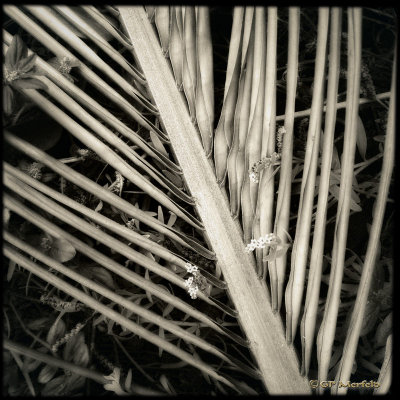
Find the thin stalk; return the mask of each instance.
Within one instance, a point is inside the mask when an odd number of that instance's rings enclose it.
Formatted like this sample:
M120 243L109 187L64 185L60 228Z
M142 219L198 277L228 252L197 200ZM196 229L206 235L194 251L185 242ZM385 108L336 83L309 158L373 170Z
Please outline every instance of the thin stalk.
M275 151L275 137L276 95L276 77L277 55L277 27L278 29L277 7L268 7L267 34L267 46L266 51L267 59L265 67L265 90L263 110L263 120L261 150L260 155L261 159L272 156ZM257 239L273 232L274 202L275 193L274 184L274 166L271 165L260 172L258 197L257 201L256 214L253 224L253 237ZM276 262L273 260L268 261L264 260L268 253L268 248L256 250L258 266L262 268L258 271L262 280L266 278L267 265L270 276L270 285L272 309L277 310L277 299L278 295Z
M238 217L241 207L241 192L245 171L245 143L248 127L248 114L250 105L252 73L253 53L253 45L249 46L250 38L252 31L254 12L254 7L246 7L242 13L241 25L240 27L242 31L241 35L240 52L238 55L241 59L237 99L234 113L233 137L230 133L226 136L229 152L227 162L227 169L229 182L230 198L230 205L231 213L235 219Z
M379 250L381 233L386 205L394 164L395 140L395 122L397 71L397 48L395 45L395 58L393 64L392 80L391 85L391 94L385 140L383 161L378 192L374 208L373 217L366 254L361 277L358 288L357 295L347 332L341 360L339 366L336 377L336 381L348 381L350 378L362 326L365 316L366 307L371 286ZM339 388L332 388L332 393L337 394L346 394L347 387Z
M263 129L264 105L264 99L266 92L265 86L266 62L266 40L267 34L266 30L265 11L264 7L259 6L255 8L254 33L254 54L251 96L250 107L249 126L245 146L245 163L247 171L254 164L262 158L261 152L263 139L265 132ZM258 184L249 180L248 184L244 190L249 190L251 208L253 216L256 211L258 188ZM248 177L244 180L247 181Z
M124 111L140 125L158 135L164 142L168 142L168 138L156 127L150 121L143 117L141 112L135 109L132 105L88 67L85 63L79 62L77 70L81 75L85 79L98 90ZM60 58L66 57L71 61L79 60L74 55L37 24L30 18L15 6L6 5L2 8L8 16L20 25L45 47Z
M274 231L281 240L283 245L287 245L287 237L286 233L289 229L290 208L292 177L293 153L293 138L294 116L298 71L299 34L300 30L300 9L297 7L289 7L289 21L288 26L289 30L288 47L287 86L284 129L281 159L281 166L275 217ZM277 295L272 298L272 304L276 305L273 309L275 312L280 310L283 296L283 288L285 280L287 259L287 252L275 260L277 275Z
M250 126L250 115L253 84L254 61L255 47L255 11L253 7L248 7L246 10L243 43L247 50L244 57L244 53L242 49L242 69L243 67L243 60L245 60L246 70L243 83L244 83L243 90L241 94L242 99L238 103L238 107L236 111L237 115L238 129L238 145L236 159L236 168L238 185L237 187L240 206L242 217L242 222L243 236L245 243L250 241L252 233L253 210L250 201L250 196L248 171L249 167L246 155L246 144Z
M201 338L193 334L161 316L127 299L120 295L116 294L111 290L104 286L100 285L67 267L29 245L6 231L2 231L6 241L49 267L91 290L92 290L112 301L117 305L126 309L141 317L146 321L151 322L176 335L177 337L195 345L211 354L216 356L227 363L240 369L236 363L217 348Z
M362 12L360 8L348 8L348 70L347 93L348 104L346 110L346 115L343 153L342 158L342 173L340 183L340 189L334 238L329 286L323 319L317 336L318 379L327 380L336 328L345 257L349 218L351 194L353 178L353 171L357 134L358 112L360 80L362 28Z
M264 99L265 93L266 35L265 12L264 7L255 7L254 18L254 55L252 69L252 83L250 103L249 124L245 144L245 176L241 193L242 223L245 240L247 242L246 237L250 237L253 235L252 230L253 225L259 227L259 224L254 224L254 219L257 207L258 184L249 178L249 171L251 167L260 160L262 156L261 152L263 139Z
M87 306L109 318L128 330L150 342L156 346L177 357L221 382L225 384L229 387L237 391L236 387L228 380L217 373L213 368L201 361L196 359L191 355L157 335L150 332L145 328L137 324L96 300L82 291L67 283L53 274L37 266L34 262L23 256L7 245L4 245L4 255L37 276L76 299Z
M318 31L313 95L312 98L312 110L307 139L307 143L302 180L299 206L295 237L292 251L291 264L291 271L285 294L287 317L287 341L292 343L296 334L302 301L310 237L312 215L319 150L319 144L321 128L322 110L324 94L325 75L326 53L329 19L329 7L320 7L318 10Z
M25 141L6 131L4 135L5 140L20 151L32 158L42 163L69 181L102 200L121 210L132 218L136 218L145 224L159 232L176 241L186 247L193 248L206 258L214 259L213 253L208 250L195 241L178 231L163 224L155 218L150 216L141 210L115 194L97 184L90 179L81 174Z
M224 91L224 98L221 112L217 127L214 134L214 158L217 181L220 185L225 182L227 170L229 177L229 181L230 201L233 208L236 208L236 192L236 172L235 167L236 155L230 155L228 150L232 148L232 144L234 129L234 118L235 110L238 99L239 78L240 70L241 51L243 27L244 7L234 7L233 18L226 73Z
M337 106L336 99L338 88L340 65L341 21L341 9L336 7L331 9L329 69L327 95L327 109L325 117L325 129L323 139L323 143L320 178L319 183L318 201L312 248L305 306L301 324L302 354L302 373L307 375L309 371L312 349L314 342L314 338L318 307L324 250L325 233L332 159Z

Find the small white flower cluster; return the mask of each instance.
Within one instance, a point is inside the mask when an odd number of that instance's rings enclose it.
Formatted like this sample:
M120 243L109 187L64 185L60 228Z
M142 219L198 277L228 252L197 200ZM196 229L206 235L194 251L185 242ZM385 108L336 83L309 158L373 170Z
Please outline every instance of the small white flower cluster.
M277 238L275 234L274 233L270 233L258 239L252 239L250 243L246 245L245 251L249 253L253 251L257 248L264 248L266 244L267 246L276 244L276 240Z
M199 289L198 287L199 286L194 283L194 276L190 277L186 280L185 279L185 284L188 288L188 292L193 300L197 298L197 293Z
M188 261L185 265L186 268L188 273L192 273L192 274L196 272L198 272L198 267L189 263Z
M188 292L192 299L196 299L197 297L197 292L199 291L199 287L197 283L198 267L187 262L185 265L187 272L192 274L192 276L185 280L185 284L188 288Z

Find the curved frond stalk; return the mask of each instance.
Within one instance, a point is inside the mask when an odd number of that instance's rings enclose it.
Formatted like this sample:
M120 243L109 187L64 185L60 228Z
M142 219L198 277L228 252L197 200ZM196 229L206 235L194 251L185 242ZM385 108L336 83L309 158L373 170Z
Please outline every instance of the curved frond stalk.
M109 85L88 67L80 61L77 70L81 75L86 80L125 112L140 125L159 136L164 142L168 142L168 139L161 130L156 127L149 120L142 116L142 113L135 108ZM62 58L66 57L71 61L77 61L76 57L30 18L15 6L6 5L2 8L8 16L20 25L45 47L58 57Z
M202 229L202 223L173 201L163 192L152 184L147 180L124 160L114 151L75 121L54 104L34 89L22 89L23 93L80 141L93 151L107 163L112 166L126 178L144 191L150 196L197 229ZM85 116L84 110L59 88L44 77L37 77L48 84L47 92L67 107L70 106L81 119ZM118 146L125 156L134 154L120 139L105 128L93 118L86 114L85 123L94 124L98 134L115 143L118 142ZM138 161L130 157L131 161Z
M51 235L64 238L72 244L76 249L94 260L107 269L169 303L173 304L175 307L192 316L218 332L228 336L239 343L243 345L243 341L236 335L223 327L204 314L180 299L162 290L159 286L155 284L115 262L66 232L16 200L8 195L4 195L4 200L9 208L32 223ZM141 253L135 251L128 246L123 244L84 221L79 221L78 229L116 251L149 270L186 290L184 280L170 270L166 269ZM77 218L73 218L74 215L64 209L56 207L43 196L38 195L16 181L6 177L8 187L10 182L14 185L15 193L23 195L25 190L32 195L31 202L36 205L40 205L42 200L49 208L53 214L58 213L58 218L66 222L70 218L77 222ZM200 291L197 297L214 306L212 301ZM56 208L56 212L52 211ZM93 229L99 232L96 233Z
M340 65L341 23L341 9L336 7L331 9L330 36L329 69L327 95L327 102L325 120L325 129L323 141L320 178L317 209L310 261L310 268L308 278L307 291L304 311L301 323L302 357L302 373L307 375L310 367L311 353L313 348L319 298L324 250L326 219L328 204L330 177L332 162L337 105L336 101L338 88Z
M263 120L261 148L260 158L271 157L275 150L275 129L276 101L276 79L277 57L277 28L278 22L277 7L268 7L267 32L267 36L265 84L265 91L263 111ZM271 165L265 169L260 171L260 180L256 211L256 216L253 223L253 237L257 239L273 232L274 200L274 167L271 162ZM273 311L277 310L277 276L275 260L265 261L269 250L266 248L256 251L258 266L259 264L259 275L262 280L266 278L267 263L270 276L270 281L271 303Z
M110 300L119 306L132 312L146 321L151 322L168 331L187 342L191 343L211 354L212 354L234 367L238 368L238 366L232 359L222 352L216 347L205 340L188 331L171 321L127 299L122 296L115 293L108 288L99 284L67 267L19 239L6 231L3 231L4 237L7 242L43 263L49 267L87 288L94 291Z
M232 142L228 157L228 173L235 174L230 180L235 183L235 192L230 194L231 200L231 213L235 219L239 216L241 200L240 198L244 179L246 173L245 168L245 145L249 121L249 116L251 92L251 84L253 69L253 53L254 46L249 46L250 38L253 31L254 7L246 7L244 11L244 18L242 39L241 46L241 61L238 94L233 123L233 135Z
M254 54L251 95L249 121L249 127L245 145L245 163L247 170L262 158L261 151L264 132L263 129L264 103L265 90L266 40L266 34L265 11L264 7L255 7L254 32ZM250 205L254 216L256 209L258 186L255 182L249 181Z
M100 199L122 211L132 218L136 218L140 221L159 232L182 245L189 248L193 248L203 256L209 259L215 259L214 254L202 246L196 241L176 230L163 224L155 218L150 216L138 208L106 189L54 158L23 140L10 133L5 132L4 137L6 141L19 150L33 159L42 163L69 181Z
M58 71L37 55L35 61L37 68L41 71L53 82L67 93L75 100L95 114L100 119L118 131L122 135L130 140L148 155L164 165L168 169L176 173L181 173L180 168L162 153L148 143L135 132L119 120L105 108L66 78ZM8 47L14 37L4 30L3 30L3 40ZM28 49L28 56L35 53Z
M245 241L247 243L253 235L253 225L259 226L255 221L255 217L257 202L258 184L249 178L250 167L261 160L261 150L263 138L263 121L264 107L265 85L266 41L265 11L264 7L255 7L254 18L254 34L252 43L254 47L254 55L252 69L252 75L248 130L245 142L245 155L244 160L245 176L241 193L242 223Z
M249 129L247 135L245 146L246 149L245 164L248 176L250 168L262 158L261 150L264 132L263 127L265 87L265 69L267 49L266 44L265 8L263 7L255 7L254 32L254 55L252 84L250 106ZM258 184L250 179L246 175L245 184L245 190L249 190L249 224L250 222L250 207L252 212L251 217L251 223L253 227L253 237L255 230L258 239L259 235L259 224L256 215L257 206ZM243 226L247 223L243 219ZM242 199L242 208L244 206Z
M236 171L236 178L231 179L236 182L236 208L234 208L235 202L231 202L231 212L234 218L237 218L241 209L241 196L242 188L246 173L245 158L245 144L248 131L249 121L249 115L251 95L251 84L252 80L254 47L253 44L254 7L246 7L244 19L242 47L241 54L241 71L239 80L238 99L235 110L234 125L234 135L232 145L229 154L229 163L232 163L232 172Z
M326 54L329 20L329 7L320 7L318 10L318 31L313 93L312 102L312 110L307 138L307 144L303 171L296 229L291 258L291 270L288 284L286 289L287 325L287 338L288 342L292 343L295 337L301 308L304 288L307 259L308 254L315 187L321 129L322 111L324 96Z
M268 392L272 394L283 393L310 393L309 383L300 375L294 349L285 344L281 319L272 313L267 295L268 291L265 283L259 280L250 257L245 253L243 241L235 223L232 218L222 193L215 179L215 175L198 139L186 107L177 88L171 71L162 53L156 37L143 9L139 7L119 7L121 16L136 52L164 124L177 158L185 175L189 189L197 201L197 209L207 231L208 238L212 244L228 287L231 298L239 314L240 324L250 342L250 348L257 362Z
M372 281L373 274L377 261L377 257L380 239L384 216L394 164L395 140L395 115L397 95L396 91L397 79L397 48L395 44L395 57L393 65L390 102L388 116L384 150L383 162L377 198L374 206L373 217L365 259L359 284L356 299L347 331L346 338L338 371L335 380L345 382L349 380L357 348L363 321L365 317L365 312ZM332 392L336 394L344 394L348 391L346 387L338 388L332 388Z
M86 44L77 36L51 8L44 6L32 6L26 5L25 8L33 15L37 18L48 28L58 35L76 51L87 61L93 65L102 72L122 90L150 112L157 115L157 110L153 104L148 100L136 89L127 81L123 78L112 68ZM78 21L75 17L74 21Z
M251 204L250 195L250 180L248 174L249 166L246 148L247 139L250 128L250 121L251 103L253 96L253 79L255 56L255 12L253 8L246 10L246 22L251 24L250 35L248 38L248 59L246 59L246 69L252 71L245 74L249 79L245 81L244 94L239 113L239 131L238 135L239 139L236 161L236 168L238 175L238 187L242 219L243 238L245 243L249 242L252 236L253 209ZM247 18L247 13L251 15L253 19Z
M232 147L232 141L234 141L234 122L235 110L238 99L238 94L242 40L244 8L236 6L233 10L233 18L230 42L229 47L226 76L225 80L223 104L218 123L214 135L214 159L217 181L220 185L224 184L227 172L229 177L229 187L231 208L236 209L236 161L236 154L230 154Z
M286 101L285 116L280 175L274 229L277 235L282 241L283 245L287 244L287 237L286 233L289 229L290 205L291 195L292 175L293 153L293 137L294 115L295 106L298 71L299 34L300 30L300 9L297 7L289 7L289 20L288 27L289 31L288 48L287 80L286 89ZM276 311L280 310L282 301L286 270L287 258L287 253L285 253L275 261L277 276L277 288Z
M213 66L213 52L210 23L209 6L196 6L196 37L197 81L195 93L196 122L200 132L204 149L206 153L207 157L211 157L212 153L214 124L214 89Z
M96 300L92 297L84 292L67 283L62 279L57 277L53 274L37 266L34 262L23 256L7 245L4 245L4 252L5 256L17 263L24 268L57 288L79 300L79 301L117 323L128 330L150 342L156 346L175 356L193 366L197 368L236 391L240 392L230 381L220 375L211 367L207 364L201 361L196 359L190 354L186 352L145 328L123 316L122 315Z
M362 34L361 30L362 20L362 12L360 8L348 8L348 58L347 101L344 140L344 146L342 158L342 172L340 182L340 188L332 254L332 261L327 299L322 322L317 337L318 379L323 380L327 379L337 321L344 265L349 218L351 194L353 178L353 171L357 133L358 111L360 84L361 50Z

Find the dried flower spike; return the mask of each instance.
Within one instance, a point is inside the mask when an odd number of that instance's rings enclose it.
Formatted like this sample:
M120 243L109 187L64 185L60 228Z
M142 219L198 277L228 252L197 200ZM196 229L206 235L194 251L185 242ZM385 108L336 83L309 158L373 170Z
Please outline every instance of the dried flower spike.
M51 350L53 353L57 352L59 347L63 344L68 342L71 338L75 336L82 330L85 325L86 324L78 323L72 330L63 337L61 339L57 340L57 342L52 345Z
M276 140L276 144L278 152L278 154L281 154L282 150L283 140L283 136L286 132L286 130L284 126L280 126L277 131Z
M265 157L262 159L253 164L253 165L248 172L249 172L249 177L251 181L257 183L259 180L259 172L264 169L269 167L272 165L277 165L279 164L280 154L275 152L269 157Z

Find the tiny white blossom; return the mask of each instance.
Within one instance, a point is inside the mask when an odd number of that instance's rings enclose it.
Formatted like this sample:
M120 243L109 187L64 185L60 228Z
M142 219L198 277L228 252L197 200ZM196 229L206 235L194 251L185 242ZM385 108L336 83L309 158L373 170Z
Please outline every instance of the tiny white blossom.
M189 287L188 291L192 299L196 299L197 297L197 293L199 289L197 285Z
M193 283L193 279L194 279L193 277L189 277L186 281L185 279L185 286L186 286L190 288Z
M251 172L249 175L250 180L255 183L258 183L259 182L258 177L258 173L254 172Z
M185 265L186 268L188 273L193 273L198 271L198 267L187 262Z

